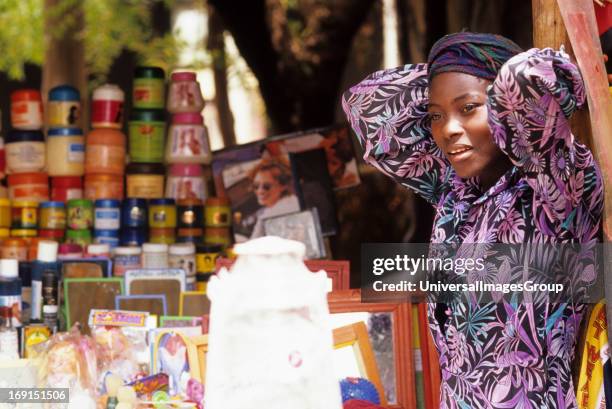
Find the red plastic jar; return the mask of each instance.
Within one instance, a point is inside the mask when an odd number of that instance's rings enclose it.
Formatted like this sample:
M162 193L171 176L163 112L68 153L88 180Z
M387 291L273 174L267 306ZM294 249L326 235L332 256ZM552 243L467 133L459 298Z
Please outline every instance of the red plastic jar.
M79 199L83 198L83 182L81 177L55 177L51 179L52 188L51 193L51 201L61 201L66 202L71 199Z
M41 202L49 200L49 194L48 177L46 173L32 172L34 173L24 173L12 174L8 176L9 196L10 200L21 200Z
M205 201L207 196L207 191L206 182L204 178L202 166L197 164L174 164L169 167L166 185L166 192L165 196L176 200L195 199Z
M43 124L43 110L41 94L38 90L32 89L22 89L11 92L11 124L13 128L23 130L37 130L42 128Z

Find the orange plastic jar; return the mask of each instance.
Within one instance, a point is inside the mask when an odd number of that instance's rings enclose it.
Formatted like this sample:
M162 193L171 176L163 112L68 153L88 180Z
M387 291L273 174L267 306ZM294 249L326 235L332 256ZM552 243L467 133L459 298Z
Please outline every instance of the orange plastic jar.
M41 202L49 200L49 194L48 177L46 173L36 173L22 173L12 174L8 176L9 196L11 200L21 200Z
M124 196L124 180L123 176L114 174L85 174L84 195L86 199L94 200L103 199L115 199L122 200Z
M19 261L28 261L28 246L25 240L18 238L10 238L3 241L1 249L0 254L2 258L16 259Z
M124 134L118 130L105 128L93 129L87 136L86 149L85 174L100 173L123 175L125 167L126 143L126 138Z

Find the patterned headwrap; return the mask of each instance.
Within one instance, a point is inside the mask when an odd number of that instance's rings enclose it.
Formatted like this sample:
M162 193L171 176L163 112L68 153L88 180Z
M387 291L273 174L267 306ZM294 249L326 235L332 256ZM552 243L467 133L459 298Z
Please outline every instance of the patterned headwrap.
M461 72L492 81L503 64L512 57L523 51L520 47L510 40L499 35L480 33L462 32L445 36L436 42L429 53L428 59L429 81L437 74L448 72Z

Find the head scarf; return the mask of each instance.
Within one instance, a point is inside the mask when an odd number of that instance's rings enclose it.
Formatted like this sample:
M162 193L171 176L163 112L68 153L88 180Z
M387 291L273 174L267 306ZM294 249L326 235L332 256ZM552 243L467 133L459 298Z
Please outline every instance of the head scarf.
M513 56L522 52L521 48L512 41L499 35L480 33L462 32L444 36L433 45L428 57L428 74L430 82L435 75L446 72L460 72L493 81L502 65Z

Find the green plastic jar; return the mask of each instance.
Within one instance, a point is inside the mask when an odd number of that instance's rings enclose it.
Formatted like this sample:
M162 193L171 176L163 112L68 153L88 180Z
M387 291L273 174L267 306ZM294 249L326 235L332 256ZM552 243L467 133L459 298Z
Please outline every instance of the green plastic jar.
M162 163L164 158L165 140L165 114L163 110L133 110L131 116L129 123L129 151L131 162L148 163Z
M141 66L136 68L134 72L133 94L133 107L139 109L163 109L165 105L165 73L163 69L159 67L149 66Z
M67 225L69 229L77 230L88 229L93 226L93 202L88 199L72 199L67 202Z
M65 242L67 243L78 244L85 248L92 243L92 232L88 229L72 230L70 229L66 231L66 237Z

